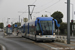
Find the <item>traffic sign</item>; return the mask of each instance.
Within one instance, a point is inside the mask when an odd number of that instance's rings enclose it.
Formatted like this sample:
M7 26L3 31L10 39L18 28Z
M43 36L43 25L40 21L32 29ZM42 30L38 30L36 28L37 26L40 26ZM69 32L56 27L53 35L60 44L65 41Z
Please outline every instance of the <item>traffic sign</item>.
M26 18L24 18L23 21L26 22L29 20Z
M9 25L8 23L8 27L11 27L10 23Z
M18 27L16 23L14 26L14 27Z

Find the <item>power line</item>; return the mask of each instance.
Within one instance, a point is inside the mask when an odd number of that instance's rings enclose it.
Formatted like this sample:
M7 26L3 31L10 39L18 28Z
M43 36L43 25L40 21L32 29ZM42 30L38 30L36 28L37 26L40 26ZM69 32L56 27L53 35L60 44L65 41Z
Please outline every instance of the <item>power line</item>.
M42 7L47 4L46 2L46 4L39 6ZM36 0L32 3L34 4L37 0ZM49 2L47 3L49 3L53 1L53 0ZM20 16L24 14L23 12L22 14ZM27 8L26 10L24 12L26 12ZM39 7L38 6L38 8L39 8Z
M44 9L38 12L42 12L44 10L49 9L47 8L51 7L60 1L60 0L51 5ZM35 14L34 13L34 15L35 15Z
M61 0L58 1L46 8L40 11L41 12L44 10L49 8L50 7L51 7L59 2Z
M35 0L32 5L37 1L38 0Z
M33 5L37 0L36 0L31 4ZM26 13L27 8L25 11ZM24 14L23 12L21 15ZM23 8L23 10L24 10L24 9Z
M37 9L46 5L52 2L54 0L51 0L51 1L47 3L37 7L36 9Z

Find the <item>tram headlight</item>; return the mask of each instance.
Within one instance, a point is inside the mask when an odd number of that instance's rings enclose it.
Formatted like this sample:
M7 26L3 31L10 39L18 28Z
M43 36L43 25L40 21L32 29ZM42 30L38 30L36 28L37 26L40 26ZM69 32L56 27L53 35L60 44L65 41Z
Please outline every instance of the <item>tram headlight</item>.
M41 33L38 34L41 35Z
M53 33L53 36L55 36L55 33Z

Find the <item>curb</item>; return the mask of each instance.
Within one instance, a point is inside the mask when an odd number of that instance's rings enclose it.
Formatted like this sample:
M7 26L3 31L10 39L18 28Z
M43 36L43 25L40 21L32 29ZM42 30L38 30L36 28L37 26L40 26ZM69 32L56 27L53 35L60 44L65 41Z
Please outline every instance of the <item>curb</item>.
M6 50L6 47L4 45L0 44L1 48L1 50Z

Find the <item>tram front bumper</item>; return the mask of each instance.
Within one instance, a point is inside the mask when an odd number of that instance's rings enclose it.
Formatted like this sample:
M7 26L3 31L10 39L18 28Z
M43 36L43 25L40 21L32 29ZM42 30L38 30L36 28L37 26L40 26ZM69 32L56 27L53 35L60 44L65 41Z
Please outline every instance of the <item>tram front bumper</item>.
M37 38L37 40L55 40L55 38Z
M55 38L37 38L37 40L55 40Z
M38 36L36 37L38 41L39 40L55 40L55 37L57 36L50 35L52 36L46 35L48 36Z

